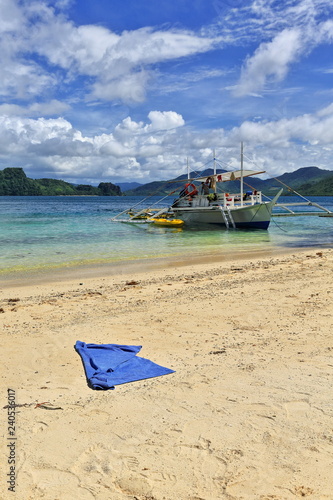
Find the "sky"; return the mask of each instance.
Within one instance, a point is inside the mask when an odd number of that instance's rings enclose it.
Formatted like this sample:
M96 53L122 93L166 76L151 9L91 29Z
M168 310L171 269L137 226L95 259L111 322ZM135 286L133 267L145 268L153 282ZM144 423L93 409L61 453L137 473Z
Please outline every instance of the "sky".
M245 167L266 171L267 178L311 166L333 171L333 0L10 0L0 0L0 168L22 167L28 177L62 179L68 182L95 184L102 182L145 182L170 179L186 173L186 165L199 172L208 166L214 151L221 167L228 169L239 168L240 142L244 143Z

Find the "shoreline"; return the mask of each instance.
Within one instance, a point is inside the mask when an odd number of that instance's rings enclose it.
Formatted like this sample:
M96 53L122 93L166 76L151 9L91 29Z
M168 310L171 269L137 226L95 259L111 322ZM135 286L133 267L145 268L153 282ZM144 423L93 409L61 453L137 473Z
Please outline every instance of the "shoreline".
M332 335L333 315L333 250L316 248L273 255L209 262L205 259L186 265L182 261L112 274L64 276L59 281L22 283L0 289L1 363L2 367L1 390L8 398L8 410L3 409L3 427L6 431L5 419L15 404L17 441L3 457L5 471L9 473L18 498L42 500L77 498L81 500L129 500L135 498L142 500L192 500L197 497L207 500L270 498L289 500L302 497L312 500L331 498L333 351ZM116 386L114 391L94 391L88 387L81 360L73 347L77 341L100 344L142 345L140 356L175 371L168 375ZM8 453L13 453L14 469L6 467ZM0 498L8 497L4 480L0 485Z
M133 259L104 263L48 267L40 269L33 269L29 268L25 270L15 271L3 271L0 275L0 285L3 289L14 287L30 286L31 283L36 284L56 283L84 279L92 279L102 277L109 277L137 273L147 273L171 267L180 268L189 266L217 264L250 260L255 259L276 257L310 251L314 251L313 248L300 247L296 248L278 247L265 248L234 252L230 250L222 255L215 252L202 252L199 254L176 255L166 256L154 258L147 258ZM316 250L321 252L321 247Z

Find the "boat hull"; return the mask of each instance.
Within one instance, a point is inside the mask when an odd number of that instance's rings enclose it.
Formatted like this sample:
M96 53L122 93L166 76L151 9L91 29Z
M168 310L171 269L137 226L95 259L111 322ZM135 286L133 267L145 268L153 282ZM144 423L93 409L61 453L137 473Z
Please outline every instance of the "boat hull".
M237 229L238 228L268 229L270 223L272 210L272 203L262 203L259 204L227 210L217 206L203 207L174 207L173 209L176 217L182 219L185 223L185 225L205 225L209 224L218 225L224 228L233 227L232 218ZM228 216L230 211L232 219ZM222 212L222 211L224 211L224 217Z

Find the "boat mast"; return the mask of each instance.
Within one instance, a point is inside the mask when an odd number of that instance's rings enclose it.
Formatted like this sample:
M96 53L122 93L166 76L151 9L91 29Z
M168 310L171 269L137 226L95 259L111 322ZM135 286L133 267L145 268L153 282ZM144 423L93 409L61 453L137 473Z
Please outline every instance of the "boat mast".
M214 180L215 178L214 185L214 191L216 194L216 153L214 148L213 153L213 166Z
M187 156L187 175L188 181L190 178L189 163L188 158Z
M241 142L241 194L240 192L241 198L241 206L243 206L243 191L244 187L243 182L243 142Z

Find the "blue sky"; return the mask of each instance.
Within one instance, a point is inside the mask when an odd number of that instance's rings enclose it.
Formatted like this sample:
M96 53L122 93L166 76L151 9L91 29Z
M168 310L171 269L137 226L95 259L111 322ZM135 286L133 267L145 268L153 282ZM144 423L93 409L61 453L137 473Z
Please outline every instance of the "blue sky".
M85 183L136 181L141 183L171 178L185 173L187 157L191 167L199 171L212 156L213 149L225 168L238 167L240 142L244 142L247 166L265 170L270 177L311 165L333 171L333 5L331 0L158 0L143 1L137 0L0 0L0 167L23 167L28 176L34 178L49 177Z

